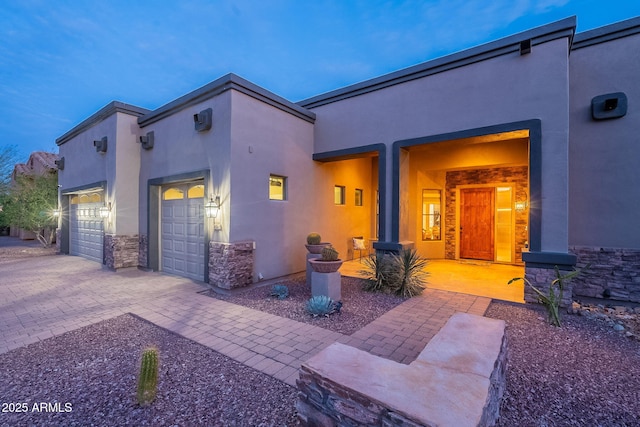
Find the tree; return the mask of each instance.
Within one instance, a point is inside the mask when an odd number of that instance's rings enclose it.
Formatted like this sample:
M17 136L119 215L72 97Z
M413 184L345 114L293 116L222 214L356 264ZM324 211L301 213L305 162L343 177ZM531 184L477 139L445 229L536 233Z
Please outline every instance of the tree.
M57 222L53 212L57 204L57 176L53 173L43 175L30 175L18 176L15 181L10 187L1 214L2 218L0 222L13 225L34 232L44 247L50 246L53 240Z
M17 146L13 145L7 145L0 148L0 195L7 194L12 172L16 163L18 163L18 151Z

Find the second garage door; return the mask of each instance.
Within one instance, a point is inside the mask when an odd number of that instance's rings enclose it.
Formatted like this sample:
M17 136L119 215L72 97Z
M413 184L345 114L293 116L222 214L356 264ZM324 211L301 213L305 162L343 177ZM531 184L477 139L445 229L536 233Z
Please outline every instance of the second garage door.
M168 273L190 278L200 281L204 280L205 267L204 208L204 185L202 181L163 186L161 208L161 269Z
M70 240L69 253L72 255L78 255L97 262L103 263L103 250L104 222L100 215L100 209L103 205L101 193L73 195L70 200L70 215L69 222Z

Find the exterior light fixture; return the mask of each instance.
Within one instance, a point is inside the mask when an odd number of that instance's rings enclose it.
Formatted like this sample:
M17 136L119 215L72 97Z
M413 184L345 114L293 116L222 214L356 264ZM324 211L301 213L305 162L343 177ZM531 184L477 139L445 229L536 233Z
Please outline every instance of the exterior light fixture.
M220 209L221 204L220 197L221 196L216 196L215 198L211 197L209 201L205 204L205 214L207 218L215 218L218 216Z
M107 205L100 207L99 212L100 217L103 218L108 218L110 214L111 209L111 205L110 201Z
M527 203L526 201L516 201L515 204L515 210L518 212L522 212L526 209Z
M57 209L53 209L52 212L53 217L57 218L58 217L59 217L61 212L59 208L55 208Z

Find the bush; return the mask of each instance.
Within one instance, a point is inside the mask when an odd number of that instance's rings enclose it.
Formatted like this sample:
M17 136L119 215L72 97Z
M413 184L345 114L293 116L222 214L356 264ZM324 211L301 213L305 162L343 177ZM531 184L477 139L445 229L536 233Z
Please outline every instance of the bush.
M425 287L425 279L428 273L423 270L427 264L427 260L419 256L416 250L403 250L398 254L386 255L382 254L369 257L364 259L365 269L359 272L365 277L364 290L372 292L381 292L392 293L406 298L415 296L421 294Z

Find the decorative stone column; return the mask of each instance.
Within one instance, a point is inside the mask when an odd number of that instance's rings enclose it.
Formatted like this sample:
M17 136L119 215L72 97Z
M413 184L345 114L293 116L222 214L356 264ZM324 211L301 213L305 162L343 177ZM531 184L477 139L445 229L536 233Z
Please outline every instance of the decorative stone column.
M232 289L250 285L253 281L254 251L254 241L244 241L232 243L212 242L209 243L209 282L212 286L216 286L225 289Z
M138 241L138 267L144 268L148 268L148 236L145 234L140 234Z
M135 267L138 265L139 253L139 239L138 235L122 236L106 234L104 237L105 263L108 268L115 270L122 268Z

